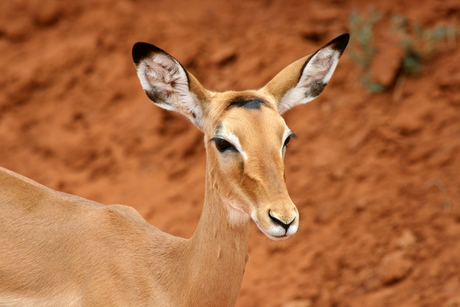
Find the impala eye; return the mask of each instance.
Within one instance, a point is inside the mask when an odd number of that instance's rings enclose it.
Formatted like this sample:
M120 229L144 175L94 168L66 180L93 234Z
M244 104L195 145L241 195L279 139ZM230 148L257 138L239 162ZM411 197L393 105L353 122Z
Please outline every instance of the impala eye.
M220 138L212 138L211 141L214 141L216 148L221 152L223 152L229 150L233 151L237 151L235 147L232 144L225 140Z
M285 141L284 144L285 148L289 142L291 138L291 136L288 136Z
M295 135L291 133L285 140L284 143L284 147L286 147L289 142L290 142L291 138L297 138L296 135Z

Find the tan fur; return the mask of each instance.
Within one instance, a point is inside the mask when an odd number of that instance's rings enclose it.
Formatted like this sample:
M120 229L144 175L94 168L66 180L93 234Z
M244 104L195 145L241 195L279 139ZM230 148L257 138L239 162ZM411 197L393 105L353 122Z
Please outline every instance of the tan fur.
M206 190L204 207L196 232L189 240L169 235L150 225L132 208L121 205L107 206L78 197L52 190L6 169L0 168L0 306L220 306L235 306L248 257L249 216L253 219L264 233L272 239L283 239L294 233L299 223L299 215L287 192L284 176L284 142L290 131L277 111L284 94L297 85L304 59L289 66L263 89L238 92L213 93L208 91L174 59L160 49L146 44L135 45L133 54L141 84L154 102L165 108L178 111L190 118L204 133L207 156ZM215 137L227 137L237 143L240 152L234 150L221 152L216 148ZM235 100L262 100L261 108L228 107ZM154 62L156 53L161 55L159 64ZM160 72L148 70L158 65ZM174 78L180 82L162 83ZM295 105L296 101L289 101L289 106Z
M277 102L281 101L284 95L292 88L296 86L298 81L299 81L301 69L305 62L311 55L309 54L292 63L284 69L264 87L264 91L272 94Z

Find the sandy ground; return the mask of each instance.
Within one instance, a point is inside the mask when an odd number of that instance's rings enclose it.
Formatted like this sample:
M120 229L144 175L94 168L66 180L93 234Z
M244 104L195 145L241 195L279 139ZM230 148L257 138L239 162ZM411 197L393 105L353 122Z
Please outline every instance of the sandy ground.
M349 31L348 19L351 9L367 10L368 0L281 1L206 1L88 0L76 1L19 0L0 2L0 164L52 188L108 204L121 203L135 207L150 223L167 232L184 237L192 235L199 219L204 195L205 155L201 133L184 118L155 107L142 92L129 54L136 41L151 42L172 54L210 90L239 90L261 87L287 64L313 51L339 34ZM286 159L288 189L302 216L299 232L287 242L271 242L252 225L249 247L250 257L237 306L338 306L460 306L460 42L440 42L435 52L426 59L422 73L407 78L397 100L394 96L400 55L397 38L387 23L392 14L404 15L426 27L449 24L460 26L460 5L458 1L407 0L375 2L375 8L383 13L382 22L376 26L374 41L378 50L372 74L390 87L381 94L370 94L360 84L361 71L346 52L329 85L319 98L286 114L286 121L298 138L289 148Z

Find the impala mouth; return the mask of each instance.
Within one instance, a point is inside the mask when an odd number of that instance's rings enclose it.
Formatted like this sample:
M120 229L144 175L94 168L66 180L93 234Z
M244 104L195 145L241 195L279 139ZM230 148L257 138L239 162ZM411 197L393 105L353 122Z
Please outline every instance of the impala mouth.
M280 236L275 236L271 235L264 231L261 231L270 239L276 241L280 240L284 240L288 238L290 236L285 234Z
M264 229L260 226L258 222L253 219L255 223L262 232L263 233L269 238L273 240L283 240L289 238L289 237L297 232L298 226L296 225L291 225L287 231L282 227L280 226L274 227L269 230Z

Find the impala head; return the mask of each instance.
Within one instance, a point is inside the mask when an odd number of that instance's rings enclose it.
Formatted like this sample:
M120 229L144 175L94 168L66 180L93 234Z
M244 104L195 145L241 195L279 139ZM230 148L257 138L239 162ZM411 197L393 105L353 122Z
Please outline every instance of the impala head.
M284 239L295 233L299 223L299 213L288 194L285 182L284 157L287 144L294 135L281 117L282 113L297 105L306 103L317 97L328 83L349 40L349 34L344 34L330 42L314 53L306 56L289 65L265 86L258 90L216 93L206 90L195 77L185 70L177 60L162 50L150 44L138 43L133 47L133 57L141 84L148 97L157 105L166 109L176 111L186 116L200 129L204 132L207 153L208 181L209 188L216 191L226 207L229 221L232 225L246 221L251 216L262 232L272 239Z

